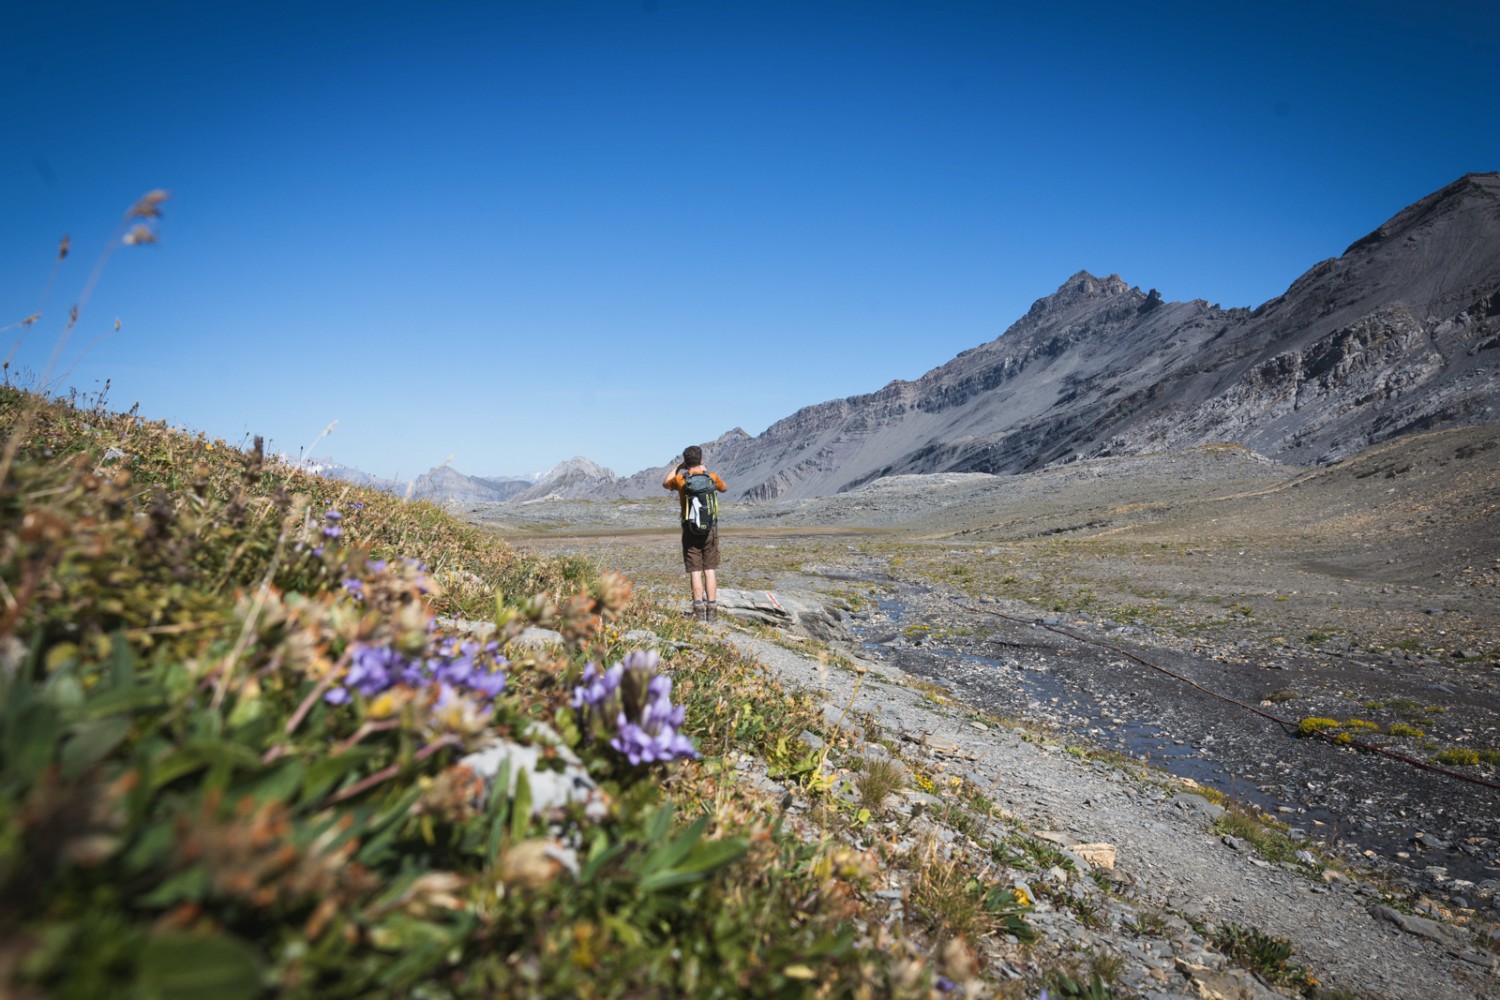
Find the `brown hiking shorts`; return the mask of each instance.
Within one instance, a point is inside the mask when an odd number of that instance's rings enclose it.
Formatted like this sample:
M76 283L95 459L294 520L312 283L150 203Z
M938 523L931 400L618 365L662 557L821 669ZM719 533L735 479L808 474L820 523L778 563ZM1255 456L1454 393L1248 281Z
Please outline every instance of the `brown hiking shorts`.
M682 534L682 552L686 571L690 573L706 570L715 570L719 567L720 557L716 527L703 539L692 537L685 528Z

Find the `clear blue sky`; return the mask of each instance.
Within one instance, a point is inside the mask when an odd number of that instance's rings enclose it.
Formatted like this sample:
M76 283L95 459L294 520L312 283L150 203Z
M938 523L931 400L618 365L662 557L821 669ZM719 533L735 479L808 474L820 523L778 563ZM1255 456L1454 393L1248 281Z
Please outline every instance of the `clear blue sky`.
M380 475L410 477L446 460L470 475L535 472L580 453L625 474L665 462L683 445L741 425L753 435L802 406L913 378L1001 332L1079 269L1226 305L1258 305L1416 199L1471 171L1500 170L1500 55L1491 3L1070 3L655 0L620 2L70 3L7 3L0 15L0 327L43 309L11 363L40 374L123 210L150 188L171 190L157 245L116 251L88 299L52 379L90 393L111 379L110 403L237 442L257 432L293 455L339 421L315 451ZM73 252L47 294L58 239L67 232Z

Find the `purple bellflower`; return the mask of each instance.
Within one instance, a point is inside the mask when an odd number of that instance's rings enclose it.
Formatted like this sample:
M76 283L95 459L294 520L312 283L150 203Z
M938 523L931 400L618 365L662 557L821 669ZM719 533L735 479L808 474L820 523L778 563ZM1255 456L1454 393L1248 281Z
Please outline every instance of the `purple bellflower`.
M593 662L586 664L579 686L574 689L571 702L580 717L580 725L588 738L604 741L632 765L700 756L693 742L679 731L684 721L685 709L670 703L671 679L657 672L661 660L655 651L636 651L601 673Z

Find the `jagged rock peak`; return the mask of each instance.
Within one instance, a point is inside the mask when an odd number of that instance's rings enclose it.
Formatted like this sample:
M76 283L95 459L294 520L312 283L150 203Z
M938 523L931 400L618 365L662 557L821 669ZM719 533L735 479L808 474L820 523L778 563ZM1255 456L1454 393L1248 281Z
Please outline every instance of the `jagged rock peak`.
M543 477L543 482L551 482L563 479L615 479L613 471L602 466L583 456L576 456L557 465Z
M1117 274L1112 274L1105 278L1100 278L1085 270L1080 270L1063 283L1056 292L1035 302L1027 316L1037 316L1065 306L1070 306L1083 300L1102 299L1132 292L1132 287Z
M469 478L454 469L449 464L445 463L434 467L417 479L437 482L442 481L455 481Z

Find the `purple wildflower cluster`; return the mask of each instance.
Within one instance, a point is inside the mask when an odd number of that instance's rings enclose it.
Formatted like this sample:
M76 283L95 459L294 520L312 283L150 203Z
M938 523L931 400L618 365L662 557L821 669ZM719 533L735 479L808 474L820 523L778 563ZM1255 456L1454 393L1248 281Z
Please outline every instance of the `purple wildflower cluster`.
M343 588L358 602L363 602L366 596L364 581L357 577L348 577L343 582ZM373 573L383 573L387 568L388 563L384 560L377 559L367 561L366 566Z
M364 564L368 576L363 579L357 576L346 577L342 582L342 587L357 603L365 603L371 596L371 590L389 594L393 588L404 593L413 590L420 595L430 595L434 590L426 575L428 569L426 565L415 559L398 560L394 566L382 559L369 559Z
M579 712L581 726L589 739L604 739L632 765L700 756L691 740L679 732L684 720L684 708L670 704L671 678L657 672L661 660L655 651L635 651L601 673L592 661L585 666L581 684L573 690L572 705Z
M391 646L363 646L354 653L343 685L331 688L323 697L326 702L337 705L347 703L353 691L370 699L396 686L420 688L436 684L440 688L439 704L447 703L455 695L466 694L488 704L507 688L507 676L503 668L509 664L498 652L498 644L448 638L436 642L425 657L409 658Z

